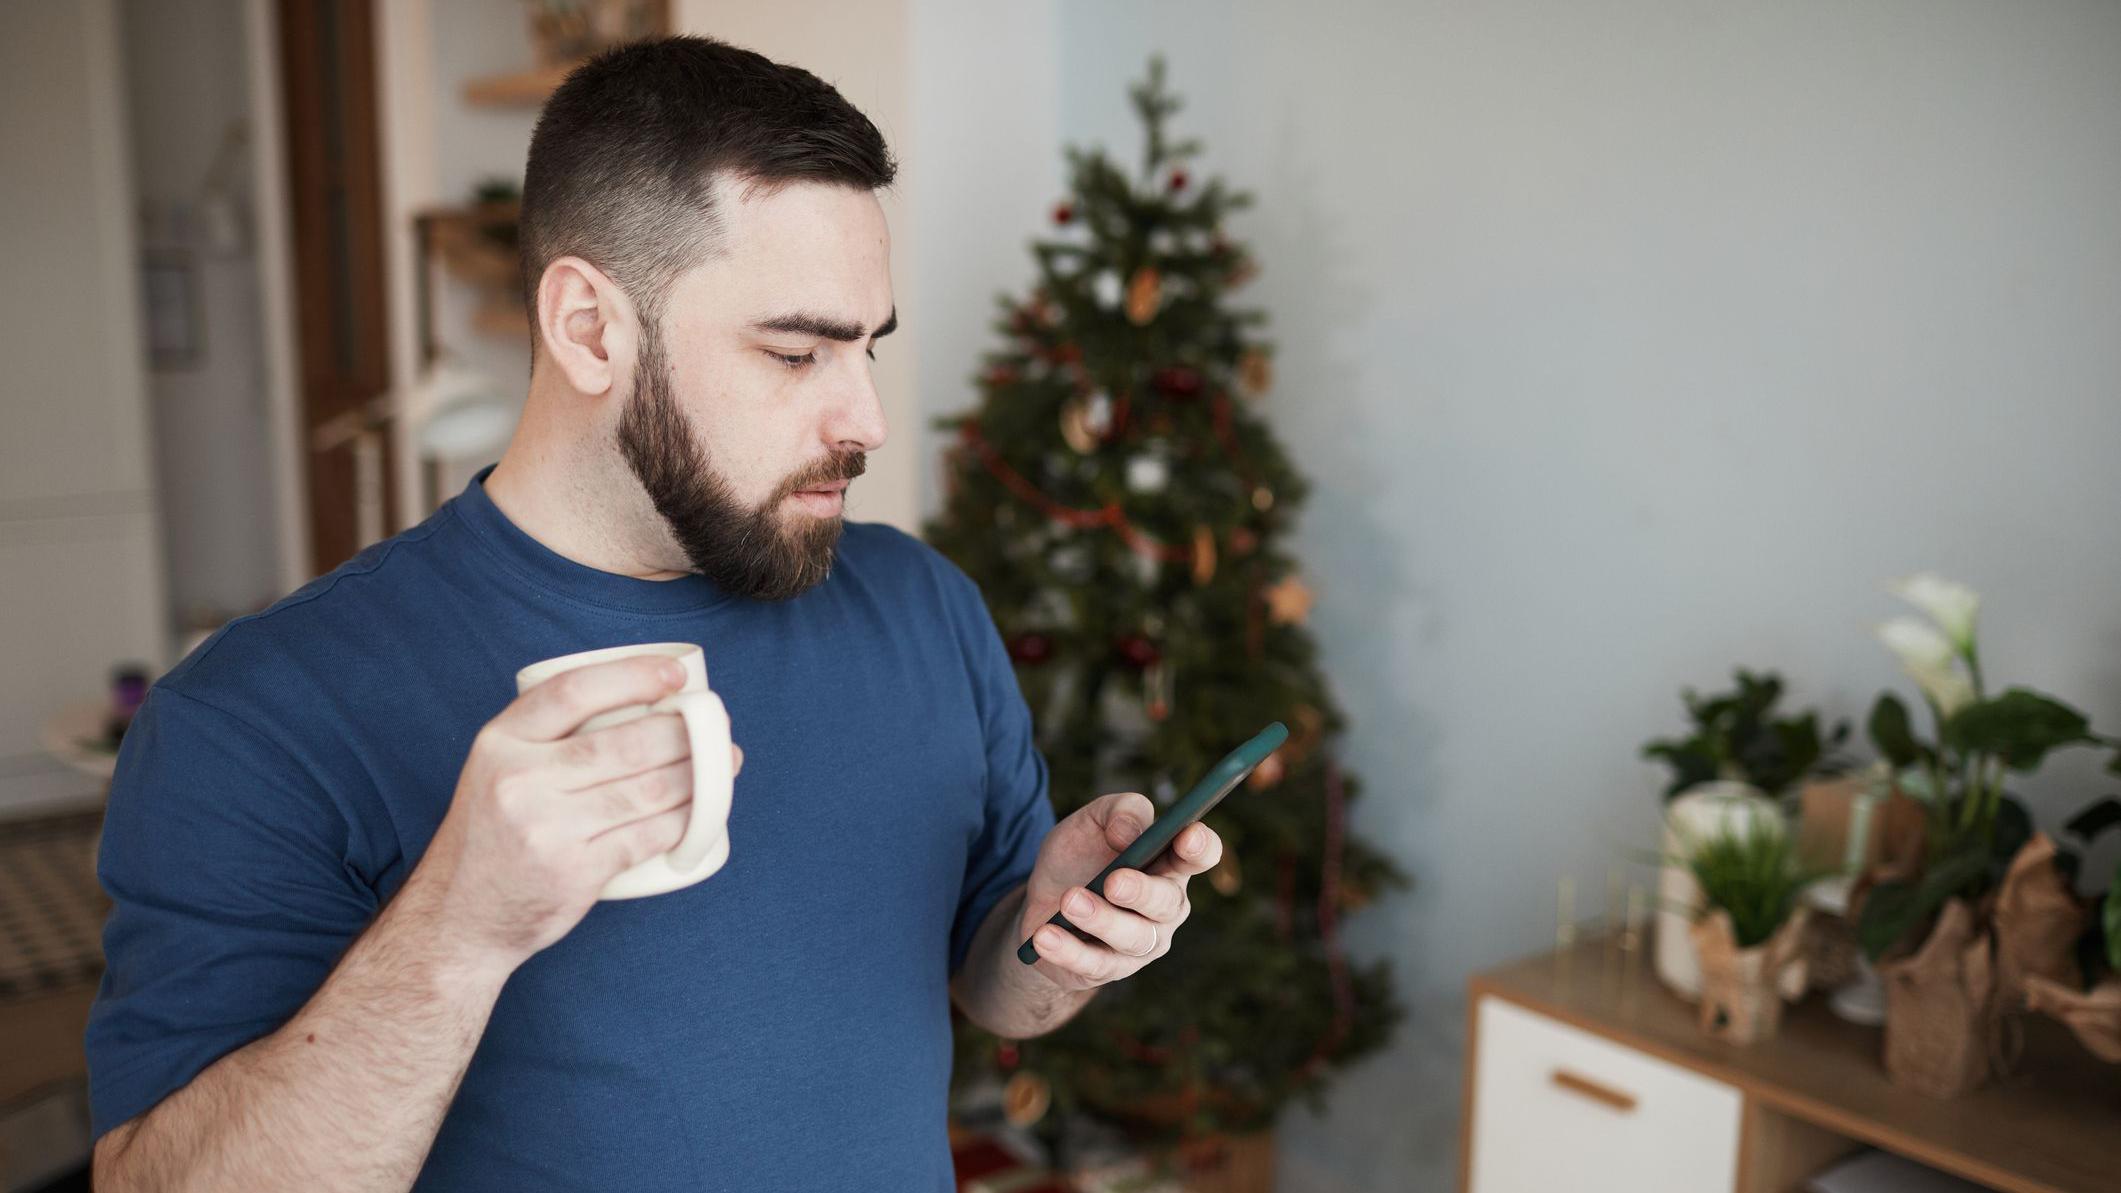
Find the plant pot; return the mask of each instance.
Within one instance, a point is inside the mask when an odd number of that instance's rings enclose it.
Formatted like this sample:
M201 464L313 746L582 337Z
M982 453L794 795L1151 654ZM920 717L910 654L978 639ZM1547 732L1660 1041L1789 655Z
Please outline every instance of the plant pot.
M1719 781L1697 785L1672 800L1666 809L1661 855L1664 859L1659 876L1653 963L1658 978L1677 995L1691 1002L1700 998L1701 971L1690 929L1700 911L1701 891L1685 865L1677 860L1688 841L1699 841L1724 830L1745 831L1754 817L1775 814L1777 806L1756 788L1743 782Z
M2072 991L2081 989L2084 979L2074 947L2085 926L2090 909L2074 894L2069 880L2055 864L2056 846L2044 833L2035 833L2015 855L1998 891L1992 918L1995 939L1998 1008L2005 1013L2025 1008L2028 981L2036 977Z
M2025 991L2030 1009L2052 1016L2067 1026L2088 1051L2107 1063L2121 1064L2121 975L2109 975L2087 991L2034 974L2026 979Z
M1996 986L1991 934L1977 926L1973 910L1963 899L1950 899L1928 937L1914 954L1878 966L1886 992L1884 1063L1892 1082L1936 1098L1956 1097L1978 1088L1990 1078L1997 1029Z
M1784 1002L1801 998L1807 987L1806 927L1810 918L1809 909L1799 906L1765 942L1750 948L1739 949L1728 913L1719 909L1695 923L1690 930L1701 970L1700 1024L1705 1033L1732 1043L1748 1045L1773 1037L1779 1029Z

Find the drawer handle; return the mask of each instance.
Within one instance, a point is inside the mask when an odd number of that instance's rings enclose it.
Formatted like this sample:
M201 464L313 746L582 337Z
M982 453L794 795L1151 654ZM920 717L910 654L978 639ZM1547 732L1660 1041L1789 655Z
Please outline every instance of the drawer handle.
M1631 1113L1636 1109L1637 1099L1630 1094L1564 1069L1556 1069L1551 1073L1550 1080L1552 1085L1604 1105L1621 1114Z

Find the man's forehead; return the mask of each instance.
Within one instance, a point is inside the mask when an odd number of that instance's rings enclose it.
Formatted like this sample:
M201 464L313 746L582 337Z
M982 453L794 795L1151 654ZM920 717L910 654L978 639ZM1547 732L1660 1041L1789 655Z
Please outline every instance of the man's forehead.
M696 281L720 300L716 305L750 323L806 312L832 324L832 332L856 330L863 339L895 321L889 274L889 243L881 209L872 192L801 181L747 195L741 183L718 181L717 208L722 217L718 244L696 272Z

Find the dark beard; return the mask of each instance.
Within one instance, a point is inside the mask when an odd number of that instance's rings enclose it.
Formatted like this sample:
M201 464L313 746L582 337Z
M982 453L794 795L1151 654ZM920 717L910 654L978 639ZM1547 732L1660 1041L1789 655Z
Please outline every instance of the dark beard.
M788 497L799 490L840 479L853 479L865 471L865 454L857 452L835 456L819 468L783 483L757 508L747 509L737 500L725 478L714 470L685 420L675 397L675 382L653 320L644 329L633 394L619 420L616 436L622 454L697 572L730 593L764 601L788 600L828 578L844 523L842 514L826 518L782 513Z

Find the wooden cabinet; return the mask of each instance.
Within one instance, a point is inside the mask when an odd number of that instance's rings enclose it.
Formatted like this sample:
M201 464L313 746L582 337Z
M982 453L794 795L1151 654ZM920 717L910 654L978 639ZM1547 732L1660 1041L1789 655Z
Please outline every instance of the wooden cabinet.
M1780 1036L1749 1048L1712 1039L1698 1029L1695 1009L1658 985L1642 958L1595 941L1478 975L1470 983L1461 1190L1465 1193L1564 1193L1568 1191L1799 1193L1809 1177L1837 1158L1870 1144L2004 1193L2108 1193L2121 1188L2121 1068L2099 1063L2045 1017L2013 1020L2023 1045L2011 1073L1963 1099L1935 1100L1892 1085L1881 1068L1881 1032L1835 1019L1816 998L1790 1009Z
M1731 1193L1735 1179L1742 1098L1735 1088L1488 995L1473 1009L1477 1042L1470 1193L1542 1193L1585 1186L1585 1173L1599 1173L1598 1186L1641 1193Z

